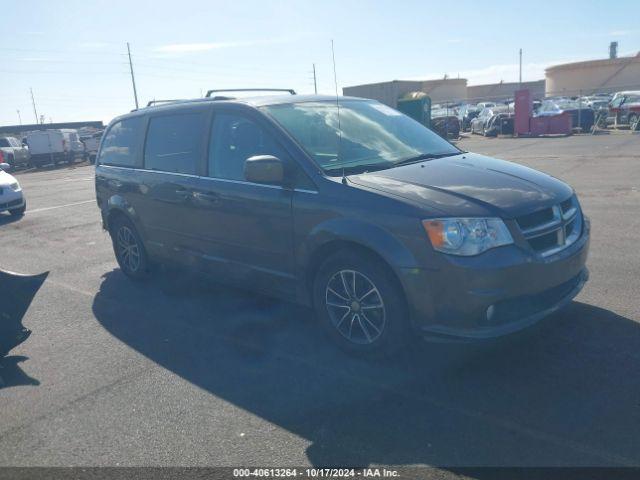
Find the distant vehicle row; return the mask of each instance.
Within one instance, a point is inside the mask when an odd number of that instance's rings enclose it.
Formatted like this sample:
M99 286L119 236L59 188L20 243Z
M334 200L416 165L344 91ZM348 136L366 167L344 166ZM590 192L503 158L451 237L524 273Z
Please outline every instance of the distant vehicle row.
M581 97L553 97L533 101L533 116L553 116L567 112L572 118L573 128L579 128L584 132L590 131L596 122L602 126L614 126L627 125L633 130L640 130L640 91L626 91L613 94L597 94ZM460 131L492 136L499 134L511 134L513 130L513 118L515 111L513 99L502 102L483 102L476 104L451 104L444 106L439 106L431 118L438 118L443 116L442 112L446 110L448 116L455 115ZM438 133L442 135L437 123L432 128ZM449 124L448 132L455 131Z
M28 132L21 142L14 137L0 137L0 152L5 163L11 168L19 168L32 167L39 168L49 164L57 165L62 162L72 163L78 159L95 159L103 131L87 132L81 137L76 129L49 129L38 131Z

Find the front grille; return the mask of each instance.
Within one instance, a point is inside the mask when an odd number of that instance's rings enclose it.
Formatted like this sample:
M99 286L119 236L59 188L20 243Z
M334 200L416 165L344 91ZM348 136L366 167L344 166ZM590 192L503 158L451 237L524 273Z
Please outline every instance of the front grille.
M4 203L0 203L0 209L4 209L9 208L20 205L22 202L22 200L21 199L17 199L9 202Z
M582 229L582 217L576 197L573 196L557 205L518 217L516 221L529 245L535 252L543 256L547 256L556 253L574 243L580 236Z

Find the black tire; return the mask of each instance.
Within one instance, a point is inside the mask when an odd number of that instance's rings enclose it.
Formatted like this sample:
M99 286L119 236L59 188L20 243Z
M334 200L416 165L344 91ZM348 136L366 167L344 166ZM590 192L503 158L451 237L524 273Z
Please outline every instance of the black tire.
M632 131L636 131L640 130L640 116L634 115L633 114L629 116L629 120L630 130Z
M10 210L9 211L10 215L14 217L19 217L24 215L26 211L26 200L21 208Z
M127 218L122 215L115 218L110 227L110 231L114 252L119 266L123 273L133 280L144 280L149 276L150 270L150 265L147 253L141 238L132 222Z
M313 287L314 307L319 320L330 337L345 351L362 356L385 356L393 354L407 342L409 330L409 321L404 294L389 268L374 256L355 250L343 250L327 258L318 271L316 275ZM356 281L355 295L352 287Z

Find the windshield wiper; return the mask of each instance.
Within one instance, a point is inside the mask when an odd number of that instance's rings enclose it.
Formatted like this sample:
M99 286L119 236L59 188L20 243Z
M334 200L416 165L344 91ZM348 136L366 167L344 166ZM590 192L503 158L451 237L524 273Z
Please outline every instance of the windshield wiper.
M394 162L393 166L405 165L408 164L415 163L426 160L430 160L435 159L458 155L459 153L444 152L442 153L426 153L411 157L395 162Z
M330 168L324 168L324 171L328 174L332 176L337 176L357 174L387 169L395 165L391 164L372 163L370 164L362 164L347 166L343 166L337 165Z

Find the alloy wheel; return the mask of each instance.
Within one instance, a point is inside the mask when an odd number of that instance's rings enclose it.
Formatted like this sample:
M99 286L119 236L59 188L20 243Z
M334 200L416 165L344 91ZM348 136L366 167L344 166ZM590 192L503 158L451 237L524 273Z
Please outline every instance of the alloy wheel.
M130 272L135 273L140 267L141 260L140 255L140 248L137 240L131 229L127 225L123 225L118 229L117 236L117 247L120 258L123 264Z
M344 338L356 344L365 345L374 343L383 333L386 321L386 310L381 294L373 282L365 275L355 270L340 270L329 279L325 292L326 305L332 324Z

